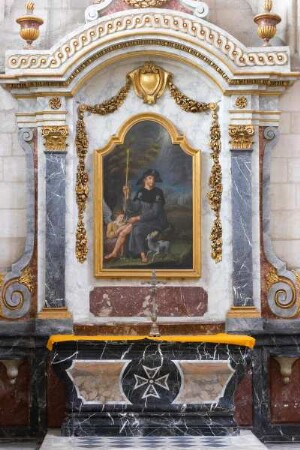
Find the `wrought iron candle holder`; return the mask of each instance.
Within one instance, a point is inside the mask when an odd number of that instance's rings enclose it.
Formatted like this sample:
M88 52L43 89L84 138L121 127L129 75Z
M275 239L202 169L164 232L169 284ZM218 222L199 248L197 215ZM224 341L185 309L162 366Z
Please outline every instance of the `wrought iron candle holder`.
M157 291L160 286L160 285L164 285L167 283L160 281L158 281L157 277L156 272L154 269L150 280L142 284L145 284L150 285L150 293L151 315L151 326L149 334L149 336L158 337L160 336L160 332L158 322L158 314L157 295Z
M269 41L276 36L277 29L277 25L281 22L281 18L279 15L271 13L273 5L273 0L264 0L264 12L254 17L254 21L258 26L257 32L260 38L262 38L264 42L263 46L270 46Z
M34 2L28 2L26 5L26 9L27 11L25 15L20 17L16 21L20 26L20 34L21 38L25 40L27 44L25 45L25 49L33 49L32 43L37 40L40 34L39 27L45 22L40 18L33 15L34 7L35 6Z

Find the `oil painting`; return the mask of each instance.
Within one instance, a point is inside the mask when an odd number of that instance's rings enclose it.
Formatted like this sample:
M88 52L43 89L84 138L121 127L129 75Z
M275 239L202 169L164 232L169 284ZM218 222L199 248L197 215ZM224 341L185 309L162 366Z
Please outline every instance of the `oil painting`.
M155 114L141 114L131 118L121 128L118 134L113 136L107 146L95 152L94 176L95 184L94 206L95 216L95 276L102 277L138 278L149 277L154 270L158 277L170 278L200 277L200 152L190 147L184 137L179 135L171 122L162 116Z

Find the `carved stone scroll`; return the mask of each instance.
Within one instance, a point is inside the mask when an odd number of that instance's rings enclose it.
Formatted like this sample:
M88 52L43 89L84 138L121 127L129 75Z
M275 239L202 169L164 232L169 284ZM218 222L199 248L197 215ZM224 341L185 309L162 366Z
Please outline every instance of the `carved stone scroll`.
M277 257L273 249L270 232L270 205L269 198L271 157L272 151L279 139L279 132L277 127L267 127L264 131L265 143L263 169L263 239L265 255L269 263L273 266L266 276L265 285L266 283L268 305L273 314L282 318L291 318L295 316L299 313L300 299L300 275L291 271L287 270L285 263Z
M36 275L34 270L29 266L33 256L35 240L35 186L34 163L33 150L34 130L27 128L19 130L19 141L21 146L25 153L27 168L27 232L25 248L23 255L16 263L12 265L11 271L4 276L2 287L0 293L0 315L5 318L10 319L19 319L27 315L32 305L32 298L35 290L36 282Z

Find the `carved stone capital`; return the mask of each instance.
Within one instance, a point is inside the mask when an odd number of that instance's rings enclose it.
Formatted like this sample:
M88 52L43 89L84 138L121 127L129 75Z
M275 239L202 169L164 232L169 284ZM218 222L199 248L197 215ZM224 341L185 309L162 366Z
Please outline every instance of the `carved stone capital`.
M69 133L68 126L64 125L65 126L43 126L42 130L42 134L44 138L45 151L52 152L59 152L57 151L65 152L67 147L67 140Z
M255 129L253 125L229 125L229 134L231 138L230 144L232 150L251 150L253 145L253 138L255 134Z

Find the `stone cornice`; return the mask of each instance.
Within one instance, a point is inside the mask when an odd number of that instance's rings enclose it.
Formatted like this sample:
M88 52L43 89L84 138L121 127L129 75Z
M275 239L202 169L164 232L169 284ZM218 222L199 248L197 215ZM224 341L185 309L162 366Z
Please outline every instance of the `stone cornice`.
M225 31L199 18L178 11L150 9L125 11L103 17L96 21L81 27L76 31L68 35L49 50L26 50L10 51L6 52L6 74L0 77L0 83L5 84L8 89L26 90L32 88L50 91L57 88L66 93L72 91L84 76L104 61L113 61L122 53L139 55L144 52L166 55L170 54L173 58L177 57L197 66L201 65L224 91L228 88L244 86L262 86L267 89L288 87L297 74L290 73L290 53L288 47L259 48L247 48Z

